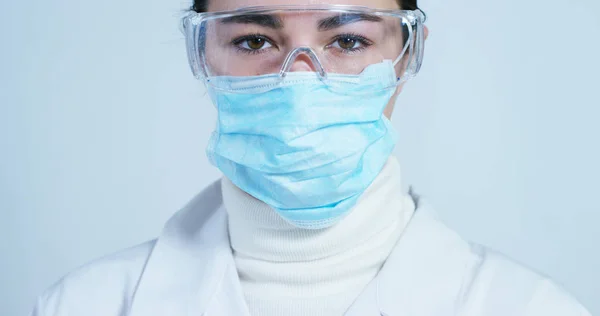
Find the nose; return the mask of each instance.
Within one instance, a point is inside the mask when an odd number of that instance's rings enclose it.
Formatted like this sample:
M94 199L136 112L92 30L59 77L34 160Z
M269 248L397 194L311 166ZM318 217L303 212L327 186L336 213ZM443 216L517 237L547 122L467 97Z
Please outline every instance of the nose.
M319 59L314 50L309 47L298 47L289 53L284 62L281 69L280 74L281 77L285 76L285 72L313 71L318 73L322 78L326 77L325 71Z
M296 72L307 71L316 72L317 70L310 57L305 54L299 54L293 62L289 69L290 72Z

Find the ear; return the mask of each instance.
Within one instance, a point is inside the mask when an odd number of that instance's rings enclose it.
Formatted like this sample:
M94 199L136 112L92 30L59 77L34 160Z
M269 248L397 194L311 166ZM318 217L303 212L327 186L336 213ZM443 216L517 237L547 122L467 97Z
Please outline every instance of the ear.
M424 26L424 39L427 40L429 34L429 30L427 26Z

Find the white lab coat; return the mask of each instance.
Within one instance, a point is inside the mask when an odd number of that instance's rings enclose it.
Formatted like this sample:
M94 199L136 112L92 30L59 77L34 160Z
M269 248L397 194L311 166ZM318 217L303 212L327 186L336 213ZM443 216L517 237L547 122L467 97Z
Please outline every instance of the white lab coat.
M246 316L250 313L246 305L229 244L225 210L222 203L220 182L216 182L200 194L169 221L158 239L93 262L66 276L38 299L33 315L38 316ZM499 254L474 244L466 242L439 221L428 206L420 205L405 232L378 275L365 289L345 314L347 316L507 316L520 315L551 316L590 315L583 307L549 280L511 261Z

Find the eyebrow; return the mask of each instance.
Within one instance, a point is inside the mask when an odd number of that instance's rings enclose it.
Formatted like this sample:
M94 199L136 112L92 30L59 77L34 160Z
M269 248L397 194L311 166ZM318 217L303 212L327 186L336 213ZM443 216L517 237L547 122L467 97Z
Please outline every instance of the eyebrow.
M345 13L326 18L319 21L318 26L318 31L327 31L333 29L338 28L345 25L362 21L379 22L383 20L381 17L375 15L363 13Z
M363 13L345 13L322 19L318 23L318 31L328 31L345 25L362 21L379 22L383 20L381 17L375 15ZM278 16L267 14L246 14L244 15L238 15L225 18L220 22L224 24L231 24L235 23L244 24L253 24L274 29L281 29L284 25L283 20Z
M281 18L274 15L262 14L248 14L244 15L240 15L228 17L223 19L220 23L227 24L237 23L242 24L253 24L274 29L279 29L283 28L283 22Z

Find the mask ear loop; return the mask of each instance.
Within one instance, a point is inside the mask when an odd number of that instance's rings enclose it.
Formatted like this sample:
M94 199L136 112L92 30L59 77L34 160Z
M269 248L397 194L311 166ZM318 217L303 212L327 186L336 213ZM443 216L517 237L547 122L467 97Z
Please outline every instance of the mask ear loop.
M414 33L410 23L407 23L406 19L402 17L402 23L404 23L407 25L409 34L407 40L406 39L406 44L398 58L393 62L393 66L396 67L399 62L403 59L409 47L411 47L413 42ZM400 82L405 75L406 74L402 74L401 77L397 77L398 82L399 80ZM407 67L408 69L408 64Z
M409 36L406 42L407 43L404 47L401 53L397 59L393 62L393 66L395 66L400 62L410 45L414 35L412 28L413 27L408 27Z
M327 74L319 59L313 49L309 47L298 47L290 52L283 63L282 67L279 73L280 81L284 78L291 68L294 62L298 56L303 54L308 56L310 58L311 62L316 69L316 71L322 81L327 81Z

